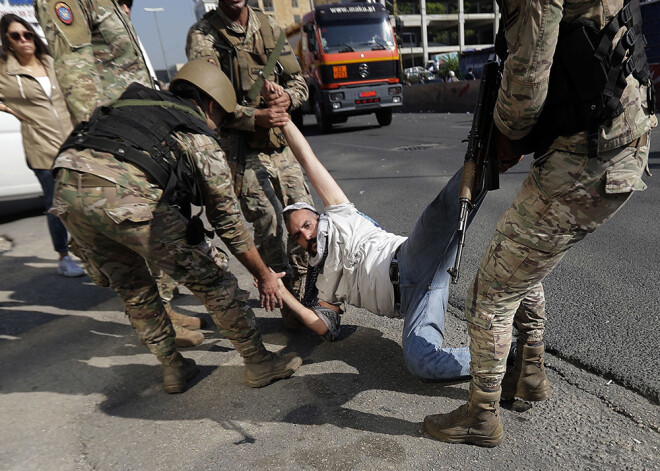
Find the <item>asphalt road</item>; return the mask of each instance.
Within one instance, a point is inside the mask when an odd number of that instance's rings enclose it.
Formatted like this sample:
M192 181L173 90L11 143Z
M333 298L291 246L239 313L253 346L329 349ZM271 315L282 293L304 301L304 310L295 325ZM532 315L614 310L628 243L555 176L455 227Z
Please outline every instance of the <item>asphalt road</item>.
M657 209L652 208L660 186L656 176L614 219L571 251L546 283L549 321L547 343L552 353L546 358L554 397L532 407L519 402L502 411L507 438L496 450L438 443L421 432L424 415L454 409L467 398L467 384L420 383L405 370L400 349L401 320L381 318L353 308L344 316L345 338L333 344L307 333L284 333L276 314L255 310L268 347L299 351L305 362L295 377L256 391L243 386L241 360L226 339L213 330L205 330L206 342L183 353L199 362L202 372L184 394L170 397L161 390L158 362L140 345L123 314L121 305L110 291L93 286L88 278L68 279L57 276L44 216L34 214L0 223L0 235L13 240L0 246L0 280L0 470L96 470L243 469L370 470L374 469L561 470L660 469L660 419L657 341L658 305L655 295ZM373 117L353 118L328 135L316 135L313 125L305 128L312 146L356 206L391 231L406 235L420 212L461 164L471 116L438 114L396 115L390 128L378 128ZM447 324L450 347L468 342L461 311L464 296L497 220L517 191L530 163L526 161L502 177L502 189L489 195L470 231L460 284L453 288ZM192 295L177 298L174 305L183 312L205 314ZM660 133L654 132L651 170L658 170ZM234 263L242 287L250 288L250 277Z

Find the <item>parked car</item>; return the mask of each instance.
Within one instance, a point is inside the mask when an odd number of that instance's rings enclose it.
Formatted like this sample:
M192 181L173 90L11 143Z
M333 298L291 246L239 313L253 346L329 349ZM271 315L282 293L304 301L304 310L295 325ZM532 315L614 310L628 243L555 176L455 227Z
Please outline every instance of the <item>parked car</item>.
M42 195L42 189L36 177L27 165L23 148L19 121L7 113L0 113L0 142L2 169L0 173L0 203L5 203L36 198Z
M411 85L415 84L419 84L428 82L434 79L435 75L431 72L420 66L413 67L407 68L403 71L404 75L404 79L406 83Z

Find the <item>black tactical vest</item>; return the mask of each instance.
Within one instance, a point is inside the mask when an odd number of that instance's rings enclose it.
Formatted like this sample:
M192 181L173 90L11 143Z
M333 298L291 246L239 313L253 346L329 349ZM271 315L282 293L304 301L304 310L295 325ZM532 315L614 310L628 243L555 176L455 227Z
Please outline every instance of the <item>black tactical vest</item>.
M642 85L648 85L648 101L650 107L655 103L648 64L644 48L646 42L641 32L642 24L639 0L627 0L620 11L600 30L594 22L582 19L560 25L558 41L553 58L548 88L548 94L538 121L529 135L513 144L522 153L535 152L535 156L543 155L558 136L568 136L586 130L589 157L598 156L598 139L600 126L619 116L624 111L620 99L627 84L626 79L631 73ZM627 29L614 48L613 43L614 38L624 25Z
M191 203L199 206L203 204L199 187L194 177L196 175L173 136L175 132L188 132L205 135L217 140L217 135L208 126L204 117L191 101L177 97L168 92L157 91L133 82L116 102L96 109L89 121L80 123L61 147L60 152L70 148L79 149L91 149L111 153L119 160L131 163L143 171L163 189L162 201L179 205L183 208Z

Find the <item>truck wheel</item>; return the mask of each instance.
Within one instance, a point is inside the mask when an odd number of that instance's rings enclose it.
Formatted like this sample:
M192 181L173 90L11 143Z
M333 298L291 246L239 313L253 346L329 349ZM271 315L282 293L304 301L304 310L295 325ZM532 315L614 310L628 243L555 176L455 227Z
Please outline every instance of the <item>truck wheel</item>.
M380 126L388 126L391 124L392 120L392 110L390 109L382 109L375 112L377 121Z
M332 127L332 123L331 118L323 113L319 102L315 100L314 107L314 112L317 124L322 133L326 133L331 131Z
M300 129L303 125L303 112L299 109L297 109L291 112L291 120L296 127Z

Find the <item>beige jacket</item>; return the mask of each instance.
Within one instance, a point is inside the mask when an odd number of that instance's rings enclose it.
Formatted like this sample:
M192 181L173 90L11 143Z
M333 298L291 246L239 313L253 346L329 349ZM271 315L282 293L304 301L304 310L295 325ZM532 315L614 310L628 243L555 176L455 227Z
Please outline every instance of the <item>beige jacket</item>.
M28 165L32 170L50 169L61 145L71 132L73 128L72 122L66 106L66 102L58 84L53 67L53 59L49 56L45 56L43 62L52 86L51 97L49 98L39 83L26 68L22 67L18 60L10 53L6 58L0 59L0 100L25 120L21 122L21 126L24 148Z

